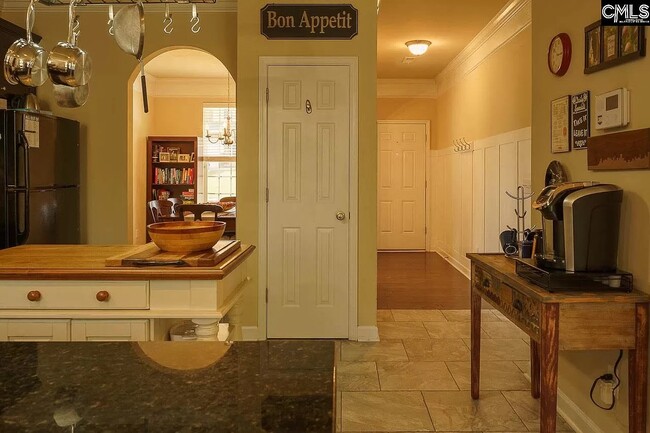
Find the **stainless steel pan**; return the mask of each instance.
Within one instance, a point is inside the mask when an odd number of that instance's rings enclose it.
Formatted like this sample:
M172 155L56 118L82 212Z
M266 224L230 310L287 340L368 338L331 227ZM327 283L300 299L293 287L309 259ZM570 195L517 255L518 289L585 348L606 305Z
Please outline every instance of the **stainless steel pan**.
M87 102L89 91L89 84L87 83L82 85L73 87L71 86L60 84L54 84L54 94L57 105L66 108L75 108L83 106ZM73 44L77 44L79 33L78 29L79 25L78 21L75 17L75 21L73 25Z
M74 38L75 12L75 7L79 0L71 0L69 7L69 19L68 38L66 42L60 42L53 48L48 57L47 62L48 73L53 83L75 87L85 85L90 81L92 70L92 62L90 56L83 50L76 46L76 42Z
M148 114L148 101L146 83L146 78L142 58L144 46L145 24L143 3L139 2L138 3L123 7L115 15L113 21L113 28L115 40L122 51L135 57L140 64L141 72L141 83L142 87L144 112Z
M34 4L36 0L31 0L27 10L26 23L26 33L27 39L20 39L12 44L5 55L4 64L4 74L7 81L12 84L21 84L32 87L37 87L43 84L47 77L47 72L45 66L46 53L44 49L32 41L32 30L34 22L35 10Z

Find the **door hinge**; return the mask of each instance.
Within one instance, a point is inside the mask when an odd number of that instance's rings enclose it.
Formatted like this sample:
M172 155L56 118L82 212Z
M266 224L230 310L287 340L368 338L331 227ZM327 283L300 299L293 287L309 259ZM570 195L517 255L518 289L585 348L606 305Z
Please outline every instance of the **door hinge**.
M267 203L269 203L269 197L270 193L269 192L269 188L266 188L265 192L266 198L265 196L266 202Z
M424 229L426 235L428 232L428 228L426 227Z
M269 292L268 288L266 288L266 292L265 299L267 304L268 304L269 296Z
M428 187L428 181L425 180L425 189L429 188Z
M270 98L270 92L268 86L266 89L266 101L268 105Z

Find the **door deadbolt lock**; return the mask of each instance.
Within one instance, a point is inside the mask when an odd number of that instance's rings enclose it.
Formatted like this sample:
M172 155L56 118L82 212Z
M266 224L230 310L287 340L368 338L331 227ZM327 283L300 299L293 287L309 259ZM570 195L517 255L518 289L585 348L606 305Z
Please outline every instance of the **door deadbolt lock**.
M340 211L336 213L336 219L340 221L346 220L345 219L346 217L345 212Z

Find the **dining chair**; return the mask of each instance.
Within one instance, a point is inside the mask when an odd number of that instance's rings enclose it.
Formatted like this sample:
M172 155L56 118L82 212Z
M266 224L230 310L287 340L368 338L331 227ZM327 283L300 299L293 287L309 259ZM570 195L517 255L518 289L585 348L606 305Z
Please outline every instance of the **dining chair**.
M185 213L189 213L193 214L195 221L201 221L203 213L208 212L214 213L215 221L219 213L223 212L223 208L221 206L214 204L181 204L177 206L177 211L180 218L184 218Z
M236 202L236 197L234 196L230 196L232 197L225 197L219 200L219 201L224 203L227 202Z
M152 221L155 223L167 221L174 218L178 215L174 210L174 203L169 200L152 200L148 202L148 205Z

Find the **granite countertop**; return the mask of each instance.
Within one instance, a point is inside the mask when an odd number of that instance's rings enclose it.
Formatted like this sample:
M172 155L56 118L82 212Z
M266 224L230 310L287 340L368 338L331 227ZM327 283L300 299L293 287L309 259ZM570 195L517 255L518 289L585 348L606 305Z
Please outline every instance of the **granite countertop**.
M265 341L225 343L217 342L72 343L0 343L0 431L4 433L57 432L174 433L178 432L243 433L271 432L284 433L332 433L334 426L334 341Z

